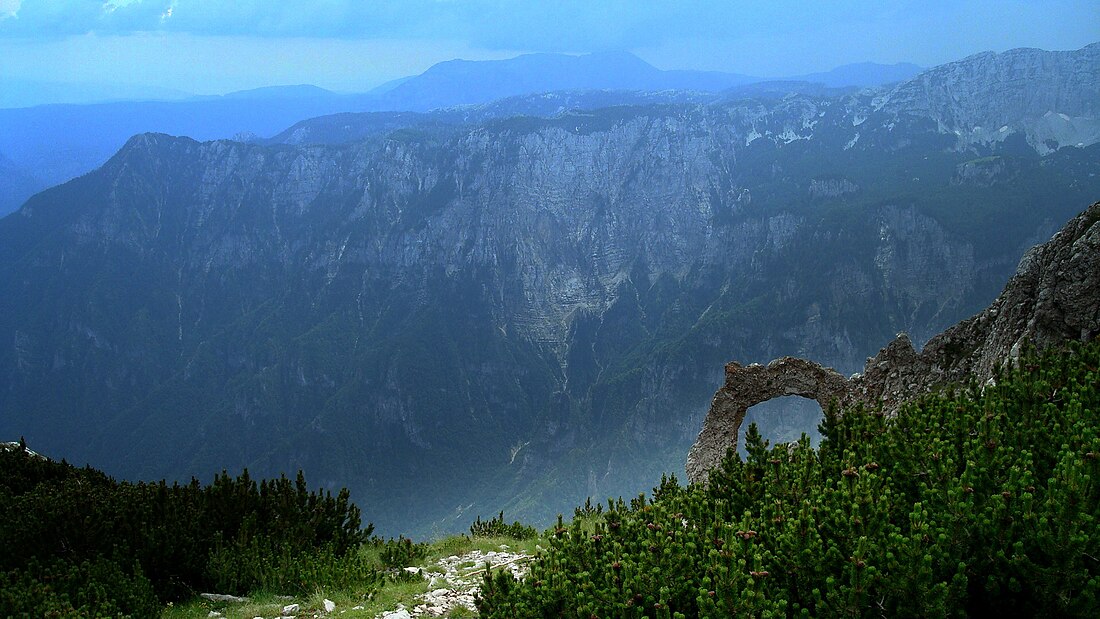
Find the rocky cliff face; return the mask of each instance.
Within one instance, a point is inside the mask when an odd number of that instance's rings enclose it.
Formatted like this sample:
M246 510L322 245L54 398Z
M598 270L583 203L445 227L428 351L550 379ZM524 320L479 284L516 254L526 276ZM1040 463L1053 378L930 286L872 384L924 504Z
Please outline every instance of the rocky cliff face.
M1030 347L1043 350L1072 341L1088 342L1100 335L1100 201L1069 222L1051 240L1028 251L1006 287L989 308L933 337L919 354L904 333L867 361L864 372L847 380L835 371L807 360L785 357L769 364L744 367L734 362L726 365L725 384L715 395L703 428L688 457L687 470L690 481L705 481L708 472L719 464L729 448L735 447L741 423L749 406L783 395L797 395L817 400L824 408L832 404L847 406L858 404L894 413L901 405L944 385L991 381L997 369L1014 362Z
M1100 42L1075 51L1055 52L1033 49L1017 49L998 54L987 52L928 70L881 96L874 104L876 108L928 118L934 121L940 131L955 134L960 146L1004 141L1014 135L1023 135L1027 142L1043 154L1064 146L1086 146L1100 140L1100 70Z
M1067 206L1100 196L1099 146L1021 153L1000 142L964 151L930 119L873 109L869 95L835 97L800 95L778 99L634 105L555 115L440 123L399 118L399 128L365 131L360 140L315 144L203 143L156 134L137 136L102 169L39 195L0 227L0 434L22 435L44 451L130 477L184 477L247 466L258 475L305 467L311 479L348 488L382 533L464 528L474 516L507 508L517 516L545 519L586 496L630 494L679 467L729 355L751 361L799 354L852 372L892 334L906 330L919 342L990 302L1025 248L1070 216ZM987 186L956 182L960 166L986 155L1011 160L1013 174Z

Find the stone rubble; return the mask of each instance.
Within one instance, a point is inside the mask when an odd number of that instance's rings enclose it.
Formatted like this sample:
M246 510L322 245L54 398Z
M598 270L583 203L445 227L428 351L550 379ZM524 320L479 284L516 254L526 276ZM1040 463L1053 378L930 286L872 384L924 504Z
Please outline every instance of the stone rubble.
M201 593L200 597L206 600L216 602L243 603L251 601L248 597L241 597L225 594L205 593Z
M399 603L396 608L376 615L376 619L412 619L422 617L439 617L447 615L459 606L475 612L475 598L484 574L486 562L493 570L506 569L516 578L523 578L527 572L527 563L533 558L528 554L508 552L508 546L501 545L501 550L484 552L476 550L460 555L453 555L440 560L438 564L442 571L432 571L417 567L407 567L402 570L411 574L418 574L428 582L432 590L418 596L415 607L409 609ZM283 606L279 619L293 619L301 610L300 604L294 603ZM244 598L217 594L203 594L204 598L213 601L248 601ZM325 613L333 613L337 607L330 599L323 599L322 604ZM358 605L350 610L363 610L364 606ZM212 611L210 617L222 616Z
M418 597L418 602L411 610L399 605L397 609L377 615L377 619L412 619L418 617L440 617L448 614L457 607L461 606L476 612L474 601L484 574L486 562L493 570L506 569L516 578L525 577L531 556L525 554L509 552L505 550L483 552L478 549L465 554L448 556L438 562L442 572L421 570L422 576L429 581L432 590Z

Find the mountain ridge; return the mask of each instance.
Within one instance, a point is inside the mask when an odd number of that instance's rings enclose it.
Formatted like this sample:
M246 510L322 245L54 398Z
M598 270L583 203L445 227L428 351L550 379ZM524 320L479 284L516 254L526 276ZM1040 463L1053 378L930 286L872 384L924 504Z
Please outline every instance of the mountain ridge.
M8 152L15 164L41 179L32 184L8 185L15 189L9 197L0 195L0 217L16 209L33 193L85 173L102 164L133 134L150 131L186 135L203 141L245 135L272 136L305 119L337 113L360 112L425 112L432 108L483 104L502 97L528 96L553 90L584 88L613 89L626 87L648 91L674 89L717 91L762 79L711 71L658 70L628 52L575 56L560 54L527 55L500 61L449 61L435 65L421 74L393 80L367 93L343 94L308 85L266 87L212 96L164 95L165 100L104 102L81 104L46 104L28 108L0 109L0 151Z

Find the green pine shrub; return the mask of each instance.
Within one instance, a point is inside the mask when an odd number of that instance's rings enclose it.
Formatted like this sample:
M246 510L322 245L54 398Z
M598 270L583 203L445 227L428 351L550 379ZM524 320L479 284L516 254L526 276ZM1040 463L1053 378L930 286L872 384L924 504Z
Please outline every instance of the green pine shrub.
M525 525L517 521L510 524L505 523L502 510L495 518L483 522L479 515L471 526L470 531L471 536L475 538L496 537L508 537L518 540L524 540L536 538L539 532L533 527Z
M267 592L303 596L307 596L318 590L341 590L359 597L365 597L377 589L382 582L382 574L368 559L357 552L337 553L330 547L306 551L255 539L245 544L226 545L212 552L209 560L208 571L212 588L218 591Z
M376 539L372 542L378 549L378 555L383 567L392 570L398 570L405 567L415 565L427 556L429 549L429 545L425 543L416 543L409 539L402 536L395 540L391 539L386 540Z
M341 587L369 592L381 581L377 569L360 557L359 547L371 538L372 526L361 527L360 513L344 489L336 495L310 491L301 472L293 482L285 477L255 483L246 472L235 478L223 473L205 487L195 480L188 484L118 482L97 471L33 457L21 450L0 450L0 549L0 573L7 573L0 585L0 599L13 605L27 596L19 588L40 563L49 564L49 574L65 573L64 583L86 582L89 588L101 580L119 579L117 574L102 571L104 565L117 565L137 584L103 589L125 597L128 591L150 586L160 602L179 600L209 589L243 595L258 589L286 593L312 592L313 587ZM106 608L95 595L79 597L80 587L74 584L61 591L55 587L26 589L43 594L43 604L67 608ZM129 614L127 605L106 614Z
M58 560L46 564L32 558L23 568L0 573L0 617L47 617L75 619L93 617L152 617L159 614L161 606L150 583L137 568L127 572L117 563L100 558L95 560L76 563Z
M746 431L746 459L731 451L706 485L683 486L666 478L650 498L610 501L593 527L578 520L553 528L549 548L521 582L502 571L486 575L478 605L482 617L826 617L855 616L918 617L975 616L1034 617L1100 617L1100 341L1027 360L996 377L997 386L971 386L923 398L891 418L871 409L827 410L817 450L807 440L770 448L753 426Z

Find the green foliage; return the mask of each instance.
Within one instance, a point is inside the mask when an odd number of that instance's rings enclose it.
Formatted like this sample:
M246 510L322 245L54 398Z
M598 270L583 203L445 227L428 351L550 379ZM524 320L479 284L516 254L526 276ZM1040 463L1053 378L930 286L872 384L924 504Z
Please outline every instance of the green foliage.
M508 537L518 540L525 540L537 537L538 533L534 527L528 526L517 521L510 524L505 524L502 510L494 519L483 521L479 515L470 528L471 536L475 538L482 537Z
M189 485L119 483L92 468L81 469L35 457L22 450L0 450L0 548L0 573L6 573L0 584L0 616L17 615L37 596L49 607L67 608L66 603L81 612L149 616L143 610L149 596L155 601L177 600L205 589L241 594L263 589L302 594L319 585L361 590L366 594L379 582L378 571L359 556L359 547L369 538L373 527L360 528L360 514L345 490L336 495L309 491L301 472L294 482L284 477L256 484L245 472L235 479L223 473L206 487L193 480ZM58 582L65 586L24 587L28 579L41 583Z
M287 545L277 546L253 540L247 544L222 547L211 553L208 567L213 589L219 591L265 591L304 596L318 590L338 590L365 598L382 583L382 575L370 561L358 552L337 553L330 546L306 552L294 549Z
M130 572L124 570L116 563L102 559L74 563L58 560L45 564L32 559L23 568L0 573L0 616L13 617L45 617L68 618L103 617L151 617L160 613L160 604L149 582L136 567Z
M574 519L583 518L597 518L603 515L603 505L597 502L594 506L589 496L586 500L584 505L576 508L574 512Z
M902 617L991 616L1097 616L1100 602L1100 342L1026 361L997 378L997 385L929 396L890 419L870 410L826 411L820 448L813 449L807 440L770 449L751 426L746 433L746 459L731 451L705 487L664 480L651 499L609 501L594 529L585 529L579 521L555 527L547 554L534 563L525 581L515 581L504 571L486 575L478 605L483 617L587 617L879 616Z
M416 543L409 539L402 536L397 539L390 539L383 541L379 539L374 540L373 544L378 547L378 555L383 567L389 569L396 569L416 565L426 557L428 553L429 545L424 543Z

